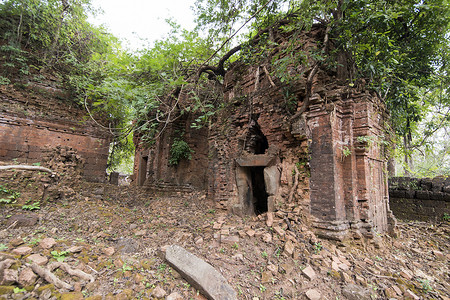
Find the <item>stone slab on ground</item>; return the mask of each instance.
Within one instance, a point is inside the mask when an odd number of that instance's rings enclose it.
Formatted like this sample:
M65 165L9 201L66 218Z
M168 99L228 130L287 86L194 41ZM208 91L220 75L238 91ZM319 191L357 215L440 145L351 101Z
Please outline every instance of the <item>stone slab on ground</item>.
M221 274L209 264L181 247L176 245L173 245L167 248L165 257L169 264L179 272L185 280L186 280L193 286L210 299L219 300L232 300L237 299L236 293Z

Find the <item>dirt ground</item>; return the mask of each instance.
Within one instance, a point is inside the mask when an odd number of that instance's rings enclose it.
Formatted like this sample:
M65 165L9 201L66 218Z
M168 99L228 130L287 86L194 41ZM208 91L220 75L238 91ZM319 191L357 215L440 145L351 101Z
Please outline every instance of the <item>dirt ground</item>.
M220 271L236 291L240 299L450 299L449 250L450 226L448 220L440 223L399 222L400 236L396 238L382 235L370 241L358 240L346 244L318 239L297 214L298 207L291 205L288 210L244 218L232 215L218 208L203 195L198 193L166 195L155 195L141 188L85 183L76 171L76 159L72 157L69 161L62 162L53 158L47 160L46 167L69 166L58 169L57 177L42 172L10 170L0 173L0 233L0 297L10 299L206 299L164 260L164 248L175 243L203 259Z

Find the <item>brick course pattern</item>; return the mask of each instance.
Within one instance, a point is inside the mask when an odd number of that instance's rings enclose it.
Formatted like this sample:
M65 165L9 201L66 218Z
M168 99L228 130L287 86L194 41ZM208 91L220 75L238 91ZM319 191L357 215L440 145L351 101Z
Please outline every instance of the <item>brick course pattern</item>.
M101 131L88 120L84 110L68 101L69 96L56 80L48 80L41 84L32 83L18 88L14 85L0 86L0 160L5 162L16 158L19 163L32 164L40 161L50 149L59 145L74 148L85 161L84 170L84 176L88 181L101 182L105 180L106 169L109 145L109 135Z
M389 191L390 205L395 216L400 219L405 220L434 221L442 221L445 215L450 216L450 178L436 177L438 178L424 178L394 177L389 179Z

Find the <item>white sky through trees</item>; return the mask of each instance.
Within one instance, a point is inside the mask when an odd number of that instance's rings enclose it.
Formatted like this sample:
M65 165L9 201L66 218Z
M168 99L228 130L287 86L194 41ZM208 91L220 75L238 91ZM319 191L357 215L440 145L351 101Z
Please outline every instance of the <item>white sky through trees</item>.
M129 0L125 1L121 0L92 0L93 7L97 9L102 9L105 13L90 18L89 21L95 25L99 25L104 24L115 37L128 40L123 42L123 46L133 50L140 49L152 44L156 40L166 36L169 33L170 29L165 20L172 17L183 28L190 29L194 29L194 17L193 12L190 8L196 1L182 0ZM147 38L148 42L139 40Z

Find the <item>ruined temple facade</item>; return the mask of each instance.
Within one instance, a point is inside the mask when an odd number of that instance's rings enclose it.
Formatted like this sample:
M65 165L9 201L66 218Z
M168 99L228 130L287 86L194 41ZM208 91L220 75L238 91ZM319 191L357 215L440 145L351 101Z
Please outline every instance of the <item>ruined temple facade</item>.
M83 174L88 181L101 182L105 181L110 138L109 134L91 122L84 109L73 103L70 99L70 94L63 88L60 80L49 76L39 82L34 82L23 79L12 84L0 86L0 161L13 161L24 164L40 163L45 155L55 147L61 146L67 149L73 148L84 161Z
M196 115L186 115L169 125L152 146L138 145L135 159L135 183L157 191L172 190L184 191L193 190L205 191L208 199L214 200L217 206L240 215L257 215L268 211L289 210L297 214L314 229L319 236L339 240L350 238L372 237L375 232L388 232L394 228L395 221L389 209L386 169L383 146L384 126L387 117L384 104L360 84L350 85L339 80L337 72L323 67L319 69L313 83L312 96L307 110L298 116L294 114L303 106L307 74L293 85L287 86L278 81L266 71L271 65L247 65L235 63L225 75L223 85L223 108L217 112L214 121L199 130L190 127ZM183 132L183 138L194 151L191 160L182 160L176 167L169 164L171 146L178 132ZM308 47L314 47L324 34L319 27L303 35L299 50L308 51ZM298 72L299 66L292 66L291 71Z

